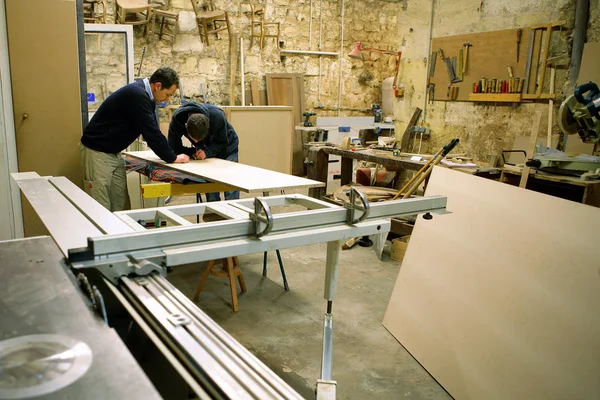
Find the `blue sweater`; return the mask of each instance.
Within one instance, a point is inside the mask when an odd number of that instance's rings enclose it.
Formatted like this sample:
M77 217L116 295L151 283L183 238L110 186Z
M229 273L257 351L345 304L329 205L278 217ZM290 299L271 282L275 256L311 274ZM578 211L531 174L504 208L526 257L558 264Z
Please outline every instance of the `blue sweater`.
M137 137L141 134L148 145L162 160L171 163L175 161L176 155L170 148L167 140L160 130L155 113L155 104L145 89L144 82L140 80L125 86L108 96L95 113L88 125L84 128L81 143L90 149L102 152L115 154L122 151L135 141Z
M238 146L239 140L236 132L226 119L224 111L215 105L207 104L201 104L193 102L189 102L176 110L173 115L169 128L168 139L169 144L175 153L191 156L195 153L196 148L201 149L205 152L207 158L218 158L225 159L231 154L238 152ZM193 147L184 147L182 141L182 137L184 136L193 143L188 134L185 125L190 113L201 113L205 115L209 118L209 133L207 137Z

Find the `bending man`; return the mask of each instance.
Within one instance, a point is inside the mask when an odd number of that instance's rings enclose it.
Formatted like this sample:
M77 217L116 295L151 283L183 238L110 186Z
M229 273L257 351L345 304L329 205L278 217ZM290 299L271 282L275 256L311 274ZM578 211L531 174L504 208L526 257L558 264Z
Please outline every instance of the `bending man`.
M185 154L200 161L206 158L218 158L238 163L238 135L226 119L223 110L216 106L208 104L201 104L193 102L189 102L175 111L169 126L168 141L174 152ZM225 200L239 199L239 191L225 192ZM220 193L207 193L207 201L220 201ZM182 137L186 137L194 147L183 146Z
M130 201L127 186L125 162L120 152L127 148L141 134L148 145L160 158L168 163L185 163L190 161L187 154L176 155L171 149L159 126L156 104L169 99L178 88L179 80L175 71L167 67L162 67L155 71L151 77L124 86L106 98L83 131L80 148L85 191L98 202L111 211L130 209Z

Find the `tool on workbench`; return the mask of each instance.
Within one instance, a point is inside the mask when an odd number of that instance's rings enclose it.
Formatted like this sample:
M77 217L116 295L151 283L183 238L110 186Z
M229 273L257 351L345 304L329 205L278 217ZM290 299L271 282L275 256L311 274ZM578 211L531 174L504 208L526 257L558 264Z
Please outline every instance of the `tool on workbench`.
M464 61L462 69L462 75L464 76L467 70L468 57L469 47L473 45L472 44L468 42L464 42L466 43L463 43L464 51Z
M464 78L464 73L463 54L463 49L460 49L459 52L458 64L458 68L457 70L460 75L460 79L463 80Z
M431 83L428 85L428 89L429 103L433 104L434 100L435 83Z
M454 86L451 87L450 99L455 101L458 95L458 87Z
M402 195L402 199L408 198L431 173L434 167L441 162L442 159L459 143L459 139L457 138L451 140L448 144L444 146L409 180L396 194L391 200L395 200Z
M578 134L581 139L584 143L595 143L599 141L600 135L600 90L596 84L592 82L588 82L575 88L574 93L568 97L560 106L558 114L558 124L562 132L569 135Z
M310 117L316 115L316 113L312 112L305 112L302 114L305 118L305 120L303 124L304 127L312 127L314 126L310 120Z
M454 83L462 81L461 80L456 74L452 61L450 58L444 56L443 50L440 47L438 50L440 57L444 62L449 76L450 83ZM449 88L448 90L448 98L449 96Z
M141 58L140 59L140 63L138 69L137 77L141 77L141 71L143 63L146 50L146 46L144 46L142 50Z
M528 89L531 70L531 65L533 56L535 35L535 31L532 29L530 32L529 42L528 49L528 53L527 57L525 74L523 87L524 86L525 93L529 93Z
M516 52L516 62L518 63L519 61L520 45L522 33L522 29L518 28L516 32L516 41L517 45Z
M435 69L437 56L437 52L434 51L431 56L430 61L430 67L429 76L432 77L433 77L435 73Z

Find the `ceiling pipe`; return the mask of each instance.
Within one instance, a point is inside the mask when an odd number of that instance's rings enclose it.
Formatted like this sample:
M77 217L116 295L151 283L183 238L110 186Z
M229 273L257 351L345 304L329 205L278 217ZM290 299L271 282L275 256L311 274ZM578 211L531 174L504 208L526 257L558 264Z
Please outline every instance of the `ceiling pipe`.
M580 70L582 57L589 17L589 0L577 0L576 5L572 47L571 56L571 60L569 70L569 84L571 89L574 89Z

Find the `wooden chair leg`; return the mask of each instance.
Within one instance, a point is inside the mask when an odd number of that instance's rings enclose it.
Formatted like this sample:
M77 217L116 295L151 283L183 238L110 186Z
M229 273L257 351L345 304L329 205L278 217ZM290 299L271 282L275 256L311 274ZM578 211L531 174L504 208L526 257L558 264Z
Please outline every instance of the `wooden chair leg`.
M208 28L207 24L206 19L203 19L202 22L203 27L204 31L204 35L206 42L207 47L209 44L209 39Z
M165 18L163 17L161 17L161 23L160 27L159 40L162 40L163 35L163 31L165 22Z
M260 43L260 47L261 51L264 47L265 33L265 31L266 27L263 20L263 23L261 23L261 30Z
M233 268L232 258L226 258L224 261L229 278L230 284L231 293L233 310L235 312L239 312L237 293Z
M206 268L200 283L193 298L195 300L197 300L207 280L211 270L215 262L215 260L210 260L212 261L209 261Z
M227 29L228 34L228 38L231 42L231 33L230 24L227 11L226 13L225 11L225 18Z

